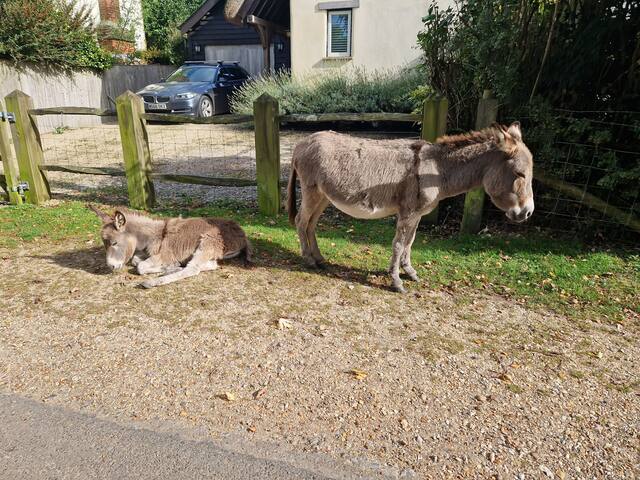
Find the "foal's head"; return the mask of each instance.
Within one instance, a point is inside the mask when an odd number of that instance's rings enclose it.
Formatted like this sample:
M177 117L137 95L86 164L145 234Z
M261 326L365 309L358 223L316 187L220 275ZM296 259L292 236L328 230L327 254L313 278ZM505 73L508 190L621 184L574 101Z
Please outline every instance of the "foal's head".
M534 203L532 187L533 169L533 156L522 140L522 134L519 122L515 122L508 127L500 126L495 127L499 152L496 153L496 159L486 173L483 182L485 190L495 205L506 213L507 217L512 221L520 223L528 219L534 211Z
M137 237L131 231L127 231L127 221L124 211L116 210L113 217L100 210L92 205L87 205L102 221L101 237L106 250L106 258L108 266L115 270L123 268L131 259L136 251L137 241Z

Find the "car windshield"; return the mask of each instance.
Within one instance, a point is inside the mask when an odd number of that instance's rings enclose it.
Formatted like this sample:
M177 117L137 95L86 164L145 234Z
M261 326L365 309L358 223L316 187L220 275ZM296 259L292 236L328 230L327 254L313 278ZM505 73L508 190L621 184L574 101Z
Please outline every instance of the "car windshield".
M217 71L217 67L181 67L167 78L165 82L209 82L213 81Z

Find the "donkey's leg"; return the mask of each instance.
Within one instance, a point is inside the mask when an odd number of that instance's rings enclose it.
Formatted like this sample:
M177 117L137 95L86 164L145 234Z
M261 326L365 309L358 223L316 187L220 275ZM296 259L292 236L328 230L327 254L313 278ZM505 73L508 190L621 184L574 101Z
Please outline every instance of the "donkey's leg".
M330 203L326 196L324 197L317 206L310 219L307 229L307 236L311 254L315 260L318 267L325 269L326 261L320 252L317 242L315 231L319 218Z
M411 253L412 245L415 239L416 233L419 223L420 219L418 219L413 230L413 232L407 244L401 257L400 264L402 268L412 281L420 281L416 271L412 266L411 261Z
M150 288L168 284L179 280L197 275L203 271L212 270L217 268L217 264L216 260L211 260L212 256L212 249L205 237L200 242L191 259L186 266L166 275L145 281L140 285L146 288Z
M401 293L407 293L399 274L401 258L410 240L415 233L420 217L419 215L404 216L398 215L396 233L392 245L392 255L390 267L390 272L394 290Z
M312 252L312 245L309 237L310 223L314 214L318 209L322 201L326 198L315 185L311 187L302 184L302 199L300 209L296 217L296 225L299 238L302 256L305 261L309 266L316 267L317 263ZM311 231L315 243L315 234L313 228Z

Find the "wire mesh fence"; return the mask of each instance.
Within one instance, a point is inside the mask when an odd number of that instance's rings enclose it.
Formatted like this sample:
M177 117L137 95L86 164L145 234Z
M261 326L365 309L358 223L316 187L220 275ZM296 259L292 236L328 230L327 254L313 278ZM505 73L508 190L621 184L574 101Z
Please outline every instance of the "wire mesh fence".
M40 134L47 177L53 191L57 196L68 197L91 197L97 190L112 193L123 199L126 198L126 180L123 174L123 155L118 124L115 117L103 117L103 123L95 126L76 128L69 128L65 120L66 114L55 115L57 125L52 131ZM91 173L81 174L83 170ZM111 175L98 173L113 173Z
M256 182L255 132L252 123L234 124L208 124L147 122L148 140L154 174L207 178L215 186L182 183L161 178L154 180L157 199L160 203L199 204L220 200L255 201L257 188L238 182L240 186L234 186L234 180ZM72 129L65 126L65 114L56 115L58 125L54 130L41 135L45 167L54 195L58 197L87 197L108 195L126 203L126 180L124 176L124 162L119 127L115 118L105 119L102 125ZM325 125L309 124L292 128L282 127L280 133L281 182L286 182L289 176L291 160L296 144L309 134L329 127ZM368 138L419 138L419 132L408 125L404 130L378 130L345 124L334 128L346 134Z

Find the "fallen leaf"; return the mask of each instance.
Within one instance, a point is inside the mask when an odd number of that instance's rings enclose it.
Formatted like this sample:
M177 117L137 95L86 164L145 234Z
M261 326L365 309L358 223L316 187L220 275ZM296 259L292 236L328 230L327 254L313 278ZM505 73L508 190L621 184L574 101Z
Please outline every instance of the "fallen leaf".
M279 330L291 329L293 328L293 324L291 320L284 318L279 318L275 323L275 324Z
M513 381L513 380L509 375L505 373L501 373L497 378L498 378L502 381L509 383L512 383Z
M356 368L349 370L347 373L351 374L356 380L361 380L367 377L368 373L364 371Z
M248 431L252 433L256 432L256 427L254 426L249 426L247 429Z
M225 392L223 393L218 395L218 398L231 402L236 400L236 395L230 392Z

